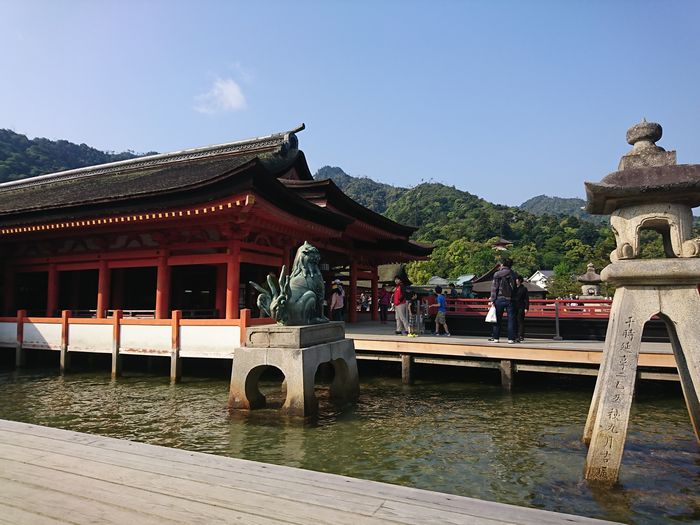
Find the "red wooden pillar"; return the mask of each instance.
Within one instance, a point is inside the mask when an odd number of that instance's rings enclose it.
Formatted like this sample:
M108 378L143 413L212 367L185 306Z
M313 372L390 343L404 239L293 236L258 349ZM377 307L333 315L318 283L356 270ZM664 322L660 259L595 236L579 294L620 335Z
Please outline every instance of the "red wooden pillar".
M106 317L106 313L109 307L110 281L110 271L108 267L107 261L102 260L99 265L98 282L97 307L96 308L97 312L96 317L101 319Z
M352 261L350 265L349 280L349 291L347 300L348 316L348 322L352 323L357 322L357 275L358 269L356 261Z
M378 275L378 267L374 264L371 269L371 319L374 321L378 321L379 319L378 290L379 286Z
M240 313L240 321L239 325L240 331L240 346L246 346L247 342L247 328L249 325L251 310L247 308L243 308Z
M15 307L15 277L16 273L13 267L7 266L6 265L4 279L4 298L3 305L4 315L11 315L16 312Z
M47 299L46 314L47 317L53 317L58 307L58 273L55 264L50 264L48 271Z
M121 325L120 325L123 314L122 309L115 308L113 314L112 321L113 319L113 335L112 358L111 375L113 380L114 379L121 375L122 368L121 363L122 363L120 355L121 331Z
M216 286L215 307L217 311L217 316L220 318L226 318L226 292L227 270L227 265L220 264L216 266Z
M181 338L180 323L182 316L182 311L178 310L174 310L172 313L171 328L171 338L172 342L171 347L171 356L170 381L174 383L181 381L181 360L180 356L181 344Z
M157 269L157 281L156 298L155 319L163 319L168 318L169 313L170 291L170 268L167 264L167 256L163 256L159 257Z
M233 241L229 248L229 259L226 268L226 319L235 319L239 317L239 297L240 275L240 241Z
M70 310L62 310L61 315L61 340L59 364L61 373L65 373L68 369L70 365L70 355L68 351L69 347L69 332L70 326L69 322L70 314Z

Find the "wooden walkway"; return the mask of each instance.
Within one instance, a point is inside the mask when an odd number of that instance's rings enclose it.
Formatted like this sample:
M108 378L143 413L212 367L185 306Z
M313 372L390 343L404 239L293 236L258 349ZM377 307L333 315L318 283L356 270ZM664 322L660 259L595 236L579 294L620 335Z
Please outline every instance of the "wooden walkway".
M312 524L500 524L511 523L541 525L611 523L599 520L526 508L346 477L150 445L4 420L0 420L0 523L23 524L107 523L137 525L175 523Z
M411 363L500 369L507 378L518 372L536 372L596 376L602 356L604 341L559 341L540 339L527 339L524 343L508 344L504 338L500 343L489 343L486 337L460 336L437 336L426 334L413 338L394 334L394 323L382 325L376 322L346 324L346 337L353 338L358 359L402 362L404 374ZM679 381L671 343L645 343L641 346L638 373L640 379Z

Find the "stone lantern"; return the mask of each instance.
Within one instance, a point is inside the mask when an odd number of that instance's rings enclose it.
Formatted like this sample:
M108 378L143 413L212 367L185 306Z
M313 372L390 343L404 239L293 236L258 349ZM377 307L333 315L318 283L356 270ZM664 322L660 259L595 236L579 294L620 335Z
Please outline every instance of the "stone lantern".
M655 144L663 134L659 124L644 121L628 129L627 140L634 148L621 158L618 170L606 176L598 183L585 182L587 197L587 211L596 214L609 214L617 248L610 254L611 263L601 273L602 280L617 285L612 305L601 364L582 440L590 445L583 474L586 478L611 483L617 482L633 395L642 333L645 323L655 315L664 320L669 333L690 418L697 437L700 423L700 330L697 325L700 302L698 287L700 280L700 239L692 239L692 208L700 205L700 165L677 165L675 151L666 151ZM656 230L662 235L665 258L640 260L640 232L646 229Z
M600 290L600 284L602 280L601 276L595 272L595 269L593 263L588 263L586 273L577 277L578 282L582 284L581 291L582 289L582 298L595 299L601 299Z

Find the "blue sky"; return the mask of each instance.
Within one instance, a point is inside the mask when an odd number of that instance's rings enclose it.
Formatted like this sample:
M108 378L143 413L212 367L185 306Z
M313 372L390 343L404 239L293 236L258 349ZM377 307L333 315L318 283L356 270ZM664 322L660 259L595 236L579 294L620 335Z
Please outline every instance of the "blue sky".
M34 137L61 138L107 150L168 151L236 140L290 129L304 121L308 127L298 137L313 171L326 164L341 167L350 174L408 187L430 179L446 183L498 203L518 204L535 195L584 196L583 180L598 180L615 169L620 156L629 149L624 139L626 129L644 117L664 125L663 147L677 150L679 163L700 163L700 1L646 1L334 1L68 1L0 0L0 33L5 46L0 58L0 126Z

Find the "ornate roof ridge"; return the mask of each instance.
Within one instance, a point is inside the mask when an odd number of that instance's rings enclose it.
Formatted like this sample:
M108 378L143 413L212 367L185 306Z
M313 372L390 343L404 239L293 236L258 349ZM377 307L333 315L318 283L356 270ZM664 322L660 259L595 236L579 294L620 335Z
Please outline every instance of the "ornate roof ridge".
M298 143L295 133L305 129L303 122L300 126L288 131L226 143L182 150L108 163L51 173L4 183L0 183L0 192L13 189L107 174L122 171L156 167L195 159L214 158L225 155L243 154L280 147L284 149L297 149Z

